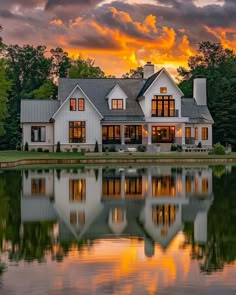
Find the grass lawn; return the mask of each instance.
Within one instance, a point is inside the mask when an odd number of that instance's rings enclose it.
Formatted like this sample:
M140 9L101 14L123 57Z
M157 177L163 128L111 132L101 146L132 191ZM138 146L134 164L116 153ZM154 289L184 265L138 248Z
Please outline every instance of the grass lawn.
M236 152L232 152L231 154L225 155L211 155L196 153L180 153L176 152L164 153L151 153L153 154L147 153L131 153L127 152L121 153L118 152L114 153L87 153L84 155L78 152L77 153L69 152L54 153L36 152L11 151L10 151L0 151L0 162L5 162L21 160L30 159L80 159L78 158L85 159L104 159L102 158L111 159L123 159L121 158L128 159L126 158L142 159L161 158L166 159L170 158L171 159L191 159L195 158L197 159L201 158L206 159L236 159Z

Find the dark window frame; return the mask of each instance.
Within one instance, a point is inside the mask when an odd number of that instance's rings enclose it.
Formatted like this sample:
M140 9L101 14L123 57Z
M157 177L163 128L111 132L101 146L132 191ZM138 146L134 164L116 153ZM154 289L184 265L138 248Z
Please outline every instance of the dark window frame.
M85 109L85 102L84 98L78 98L78 111L84 111ZM79 103L82 102L82 104Z
M120 125L103 125L102 128L102 143L105 144L120 144L121 142L121 130ZM113 136L109 136L109 131L111 131L112 135ZM118 129L118 132L119 136L116 136L117 131Z
M84 121L69 121L69 143L85 143L86 141L86 122ZM82 135L80 136L76 136L75 132L76 133L80 133Z
M209 132L208 127L202 127L201 134L202 140L208 140L209 138Z
M46 142L46 130L46 126L31 126L31 142ZM38 130L38 140L35 140L35 135L34 131L37 130ZM42 129L44 129L45 130L44 133L44 138L41 137L43 136Z
M152 117L175 117L176 113L175 106L175 100L174 100L172 95L155 95L153 99L152 100L151 107ZM168 106L167 107L167 109L164 107ZM167 110L167 112L165 111Z
M76 111L76 98L70 98L70 111ZM74 101L74 105L73 106L72 101Z
M111 102L111 108L114 110L123 110L124 108L124 100L122 99L112 99ZM121 107L119 104L121 101Z

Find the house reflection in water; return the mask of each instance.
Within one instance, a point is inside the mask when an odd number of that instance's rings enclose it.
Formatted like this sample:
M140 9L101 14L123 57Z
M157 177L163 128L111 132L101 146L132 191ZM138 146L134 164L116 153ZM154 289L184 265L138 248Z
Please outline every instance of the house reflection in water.
M158 243L165 249L174 236L183 228L184 222L194 222L194 240L198 243L205 243L207 239L207 214L213 199L212 186L212 169L206 166L198 167L181 167L157 166L145 168L104 168L100 167L85 169L71 169L40 171L25 170L22 176L23 182L21 205L22 224L31 221L57 220L59 225L59 240L74 240L102 238L109 235L142 237L145 241L145 254L151 257L154 253L154 242Z

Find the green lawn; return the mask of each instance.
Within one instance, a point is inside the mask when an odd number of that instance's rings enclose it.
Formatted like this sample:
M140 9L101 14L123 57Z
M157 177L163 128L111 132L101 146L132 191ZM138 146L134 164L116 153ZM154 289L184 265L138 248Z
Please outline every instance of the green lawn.
M146 159L155 158L170 158L177 159L175 158L186 159L196 158L213 159L215 158L220 159L227 159L229 158L236 159L236 152L232 152L231 154L225 155L214 155L198 154L171 152L173 153L159 153L155 154L143 153L131 153L127 152L123 153L86 153L85 155L81 155L78 151L77 153L67 152L56 153L34 152L10 151L0 151L0 162L4 162L20 160L29 159L76 159L80 158L87 159L100 159L104 158L113 159L120 158L118 159L127 158L139 158L143 159L148 158Z

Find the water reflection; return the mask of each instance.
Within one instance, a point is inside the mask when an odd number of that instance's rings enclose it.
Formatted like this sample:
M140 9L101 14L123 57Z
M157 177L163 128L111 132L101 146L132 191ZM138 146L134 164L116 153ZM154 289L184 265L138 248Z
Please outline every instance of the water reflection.
M73 168L63 169L8 171L0 174L0 268L9 266L9 262L32 261L36 260L41 263L52 261L63 261L63 269L67 269L75 261L80 261L88 271L90 262L93 266L93 284L100 284L100 288L110 288L111 278L107 277L110 269L115 281L131 275L130 280L142 280L146 277L149 289L155 291L158 283L168 286L172 282L186 282L196 271L209 274L218 271L223 271L226 264L234 263L236 256L235 238L236 234L236 200L234 196L236 187L235 179L236 173L235 167L215 166L184 166L180 167L157 166L153 167L120 167L114 168L100 167L77 169ZM162 271L150 278L150 271L156 271L158 265ZM130 289L128 282L124 287ZM106 273L101 270L106 266ZM191 264L194 260L198 264Z

